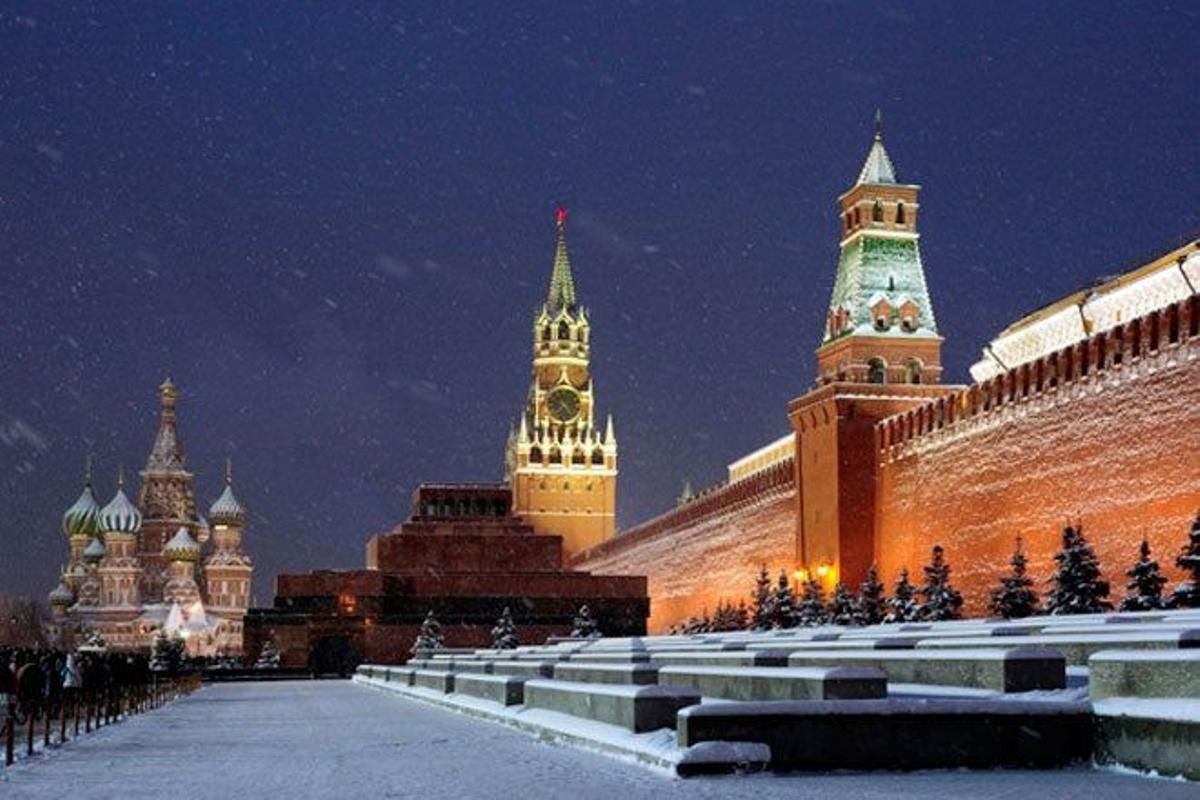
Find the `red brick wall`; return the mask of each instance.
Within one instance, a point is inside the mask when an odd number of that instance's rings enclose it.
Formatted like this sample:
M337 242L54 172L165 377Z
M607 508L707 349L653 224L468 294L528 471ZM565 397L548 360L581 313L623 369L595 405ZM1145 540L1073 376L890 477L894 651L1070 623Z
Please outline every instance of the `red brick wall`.
M793 461L789 459L755 476L703 495L682 507L621 533L618 537L580 555L572 566L597 574L647 575L651 600L650 633L660 633L706 608L711 615L719 601L748 600L760 565L765 564L775 577L781 567L790 571L796 568L796 499Z
M882 460L875 555L888 582L904 565L919 572L935 542L943 544L970 613L981 613L998 574L1006 570L1016 535L1023 536L1032 572L1044 591L1065 520L1080 518L1118 600L1123 595L1124 571L1135 559L1142 536L1148 537L1155 555L1173 582L1179 576L1172 563L1200 506L1200 339L1195 337L1195 300L1178 305L1181 326L1140 324L1141 339L1135 349L1129 325L1124 336L1099 338L919 410L882 423L877 432ZM1148 340L1149 331L1161 331L1162 344L1156 349ZM1121 364L1113 365L1113 354L1122 352ZM1172 330L1180 341L1169 343ZM1089 374L1080 375L1086 360Z

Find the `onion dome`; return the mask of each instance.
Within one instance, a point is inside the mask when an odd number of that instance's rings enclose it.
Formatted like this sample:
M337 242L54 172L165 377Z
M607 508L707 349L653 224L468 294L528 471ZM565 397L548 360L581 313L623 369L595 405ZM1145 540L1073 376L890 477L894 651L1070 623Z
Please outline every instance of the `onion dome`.
M176 533L163 549L164 556L171 561L195 561L199 559L200 553L200 547L192 537L186 527L180 527Z
M123 491L123 472L118 479L118 489L112 500L99 513L99 528L102 533L136 533L141 529L142 515L136 505L132 503Z
M83 552L83 559L90 563L95 563L100 561L106 556L106 549L101 539L98 537L92 539Z
M63 515L63 531L68 537L79 536L94 536L97 531L98 516L101 509L92 490L91 462L89 457L85 475L85 483L82 493L75 502Z
M223 492L209 509L209 517L214 524L223 525L241 525L244 521L246 514L246 509L235 496L232 487L231 463L227 459L225 479L226 484Z
M49 601L52 606L67 606L74 602L74 596L70 589L60 582L56 588L49 594Z

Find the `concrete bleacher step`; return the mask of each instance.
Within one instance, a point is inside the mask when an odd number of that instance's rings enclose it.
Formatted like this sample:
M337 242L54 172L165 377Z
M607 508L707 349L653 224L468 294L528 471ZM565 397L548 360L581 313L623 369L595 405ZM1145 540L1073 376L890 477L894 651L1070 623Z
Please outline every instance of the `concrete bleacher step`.
M1018 645L1053 649L1062 653L1070 666L1086 666L1089 657L1095 653L1108 649L1173 650L1200 647L1200 628L1178 631L1152 631L1140 632L1121 626L1120 630L1102 635L1085 633L1061 635L1049 633L1043 633L1026 637L969 637L961 639L930 639L919 641L916 649L981 648L1012 647Z
M665 653L655 653L650 659L651 664L659 666L693 665L698 666L765 666L783 667L788 665L788 657L793 651L789 649L756 649L738 651L685 651Z
M964 687L1002 692L1019 692L1062 689L1066 687L1066 662L1061 654L1053 650L1017 647L1009 649L967 649L888 651L793 651L787 660L791 667L824 667L847 666L869 667L880 670L890 683L898 683Z
M569 656L569 661L583 661L591 663L646 663L650 661L649 651L641 650L630 651L582 652L574 653Z
M1105 650L1093 654L1089 660L1089 695L1094 701L1115 697L1152 698L1186 698L1196 701L1200 707L1200 649L1139 651L1133 650Z
M454 679L454 692L493 701L504 706L521 705L524 701L524 685L530 678L519 676L502 676L473 673L457 673Z
M557 680L574 682L634 685L649 685L657 683L658 667L643 663L595 663L579 661L555 663L553 677Z
M917 635L893 635L874 638L862 638L792 639L788 638L766 639L746 643L746 650L828 650L913 649L923 640Z
M849 699L882 698L886 696L886 678L878 669L850 667L819 668L767 667L733 667L676 665L660 667L658 680L661 686L686 686L694 688L704 697L743 701Z
M772 770L894 770L1011 767L1053 767L1088 759L1092 751L1091 717L1086 704L1014 701L946 700L800 701L704 704L678 712L678 745L689 748L703 742L755 742L770 748Z
M524 702L526 708L544 709L621 727L635 733L675 727L678 710L700 703L700 693L686 687L650 685L646 686L582 683L540 679L531 679L524 684Z
M454 692L455 673L449 671L441 670L418 669L413 672L411 685L445 693Z
M525 661L499 661L491 662L492 674L502 676L543 677L552 677L555 664L560 662L524 660Z

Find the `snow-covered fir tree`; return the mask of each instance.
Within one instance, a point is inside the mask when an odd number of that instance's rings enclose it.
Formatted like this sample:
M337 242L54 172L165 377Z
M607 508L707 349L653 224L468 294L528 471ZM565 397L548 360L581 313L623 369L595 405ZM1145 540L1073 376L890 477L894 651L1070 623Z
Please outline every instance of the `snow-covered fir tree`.
M805 627L813 627L825 624L827 617L825 604L822 589L818 580L811 575L804 583L802 595L796 613L796 621L798 625Z
M773 627L780 628L791 628L796 625L794 596L791 588L786 570L781 569L775 591L773 609Z
M763 565L756 580L755 589L752 595L753 605L753 628L757 630L765 630L773 627L774 617L774 595L769 574L765 565Z
M272 638L268 639L264 644L255 663L254 668L263 670L274 669L279 669L281 660L280 654Z
M744 600L739 600L737 607L733 609L733 613L731 617L734 624L733 630L747 630L750 623L750 617L749 610Z
M151 670L171 676L177 675L183 665L185 648L185 641L177 635L168 635L164 630L160 629L153 643L151 660L149 665Z
M874 625L882 622L885 616L884 597L884 586L878 578L877 566L873 563L869 568L864 580L860 586L857 608L857 625Z
M440 625L431 609L422 623L419 633L410 651L415 654L419 651L427 652L439 649L443 646L444 639Z
M910 581L907 568L902 568L896 584L893 596L886 601L887 611L884 622L891 623L911 622L918 618L921 609L916 599L916 589Z
M991 592L989 598L989 613L1005 619L1015 619L1028 617L1036 612L1039 599L1032 579L1027 576L1027 559L1023 552L1022 540L1019 536L1016 541L1016 548L1010 560L1011 569L1010 574L1000 577L1000 586Z
M836 585L829 605L828 614L829 621L837 625L851 626L858 624L858 604L856 598L844 584L839 581Z
M515 624L509 607L505 606L495 626L491 632L493 640L493 648L500 650L517 648L519 643Z
M1176 564L1187 576L1176 588L1173 594L1174 605L1179 608L1200 608L1200 512L1198 512L1190 531L1189 540L1185 544L1176 560Z
M1097 557L1083 535L1081 525L1074 526L1068 525L1063 529L1061 550L1053 557L1059 566L1051 580L1053 587L1047 596L1046 606L1049 613L1055 615L1099 613L1111 609L1111 604L1106 599L1110 592L1109 583L1100 579L1101 573Z
M963 599L960 593L950 584L950 575L951 569L944 556L944 549L939 545L935 545L932 549L930 564L924 567L925 582L920 591L922 602L920 608L920 618L934 621L951 620L960 618Z
M593 638L602 636L598 624L591 614L589 607L585 604L581 605L573 621L573 628L570 635L573 638Z
M1124 574L1132 580L1126 584L1127 594L1120 603L1119 611L1140 611L1164 609L1171 607L1168 599L1163 597L1163 589L1168 580L1160 573L1158 562L1151 558L1151 549L1148 541L1144 538L1139 549L1139 560Z
M730 623L728 607L723 599L718 601L716 609L711 619L711 627L714 632L721 632L730 630Z

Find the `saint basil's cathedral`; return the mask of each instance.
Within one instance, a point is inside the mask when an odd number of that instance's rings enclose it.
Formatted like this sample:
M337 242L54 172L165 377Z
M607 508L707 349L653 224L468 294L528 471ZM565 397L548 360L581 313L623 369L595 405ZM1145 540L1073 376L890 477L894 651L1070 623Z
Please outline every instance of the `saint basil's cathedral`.
M247 511L234 494L231 471L227 463L224 490L209 509L207 518L197 514L192 472L187 471L176 427L177 387L168 379L159 387L160 419L158 431L141 477L136 503L127 495L123 474L118 479L115 495L102 507L96 497L89 464L82 495L63 515L63 531L69 543L69 558L62 570L61 582L49 595L53 621L51 633L63 636L72 631L83 637L99 637L113 649L147 649L161 632L182 637L191 655L236 655L242 651L243 618L249 603L253 563L241 546Z

